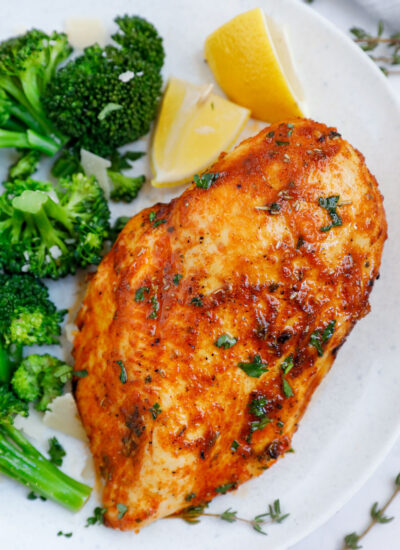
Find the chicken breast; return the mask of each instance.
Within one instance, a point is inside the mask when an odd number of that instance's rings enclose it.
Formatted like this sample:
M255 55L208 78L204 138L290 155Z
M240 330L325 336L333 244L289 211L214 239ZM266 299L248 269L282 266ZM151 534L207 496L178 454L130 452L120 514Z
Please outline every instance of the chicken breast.
M291 440L309 400L355 323L369 311L368 297L378 273L386 231L385 213L375 178L369 172L362 156L333 129L309 120L295 119L271 126L225 155L201 178L170 204L158 204L132 217L91 281L77 321L79 328L74 344L75 370L87 370L88 376L77 379L76 398L99 474L102 478L106 525L116 528L138 530L152 521L213 498L262 473L291 447Z

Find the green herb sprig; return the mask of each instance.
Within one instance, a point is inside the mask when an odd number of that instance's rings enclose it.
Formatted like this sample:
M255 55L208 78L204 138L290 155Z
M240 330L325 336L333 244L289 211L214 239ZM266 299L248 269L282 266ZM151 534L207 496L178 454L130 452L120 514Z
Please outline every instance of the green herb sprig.
M353 550L362 548L359 543L377 523L384 524L391 522L394 518L386 516L385 513L388 507L389 507L400 491L400 472L395 479L394 484L394 489L391 496L380 509L377 501L372 506L370 512L370 521L366 528L359 534L356 532L349 533L344 538L344 542L342 550Z
M276 523L281 524L290 514L282 514L279 498L277 499L271 504L269 504L267 512L257 515L251 519L243 518L237 515L239 513L229 508L221 513L213 513L205 512L205 510L208 506L208 503L203 505L193 506L186 508L178 514L172 517L178 517L193 525L199 523L201 517L209 517L219 519L229 523L242 522L252 527L257 532L264 535L268 535L263 529L264 525Z
M395 71L388 68L400 64L400 32L395 32L388 36L384 37L384 26L382 21L379 21L377 25L377 30L375 35L372 35L362 28L358 27L352 27L350 31L355 42L358 43L362 50L366 52L376 52L378 47L383 46L383 50L376 55L368 54L371 59L376 62L383 73L387 76L391 74L400 74L400 71Z

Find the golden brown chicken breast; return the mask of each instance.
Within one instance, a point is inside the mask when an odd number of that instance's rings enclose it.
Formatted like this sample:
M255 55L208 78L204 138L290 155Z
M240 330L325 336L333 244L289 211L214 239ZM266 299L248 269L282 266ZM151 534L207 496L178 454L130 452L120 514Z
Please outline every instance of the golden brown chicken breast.
M132 217L91 281L78 320L79 331L74 346L75 370L87 369L88 375L77 382L76 398L99 474L104 481L103 502L107 510L105 523L115 528L136 530L157 519L212 498L261 473L291 446L291 439L311 395L332 364L337 351L357 321L369 311L368 297L378 273L387 228L381 194L361 155L333 129L309 120L290 120L272 126L240 144L233 152L222 156L213 167L170 204L159 204ZM122 515L116 505L128 507Z

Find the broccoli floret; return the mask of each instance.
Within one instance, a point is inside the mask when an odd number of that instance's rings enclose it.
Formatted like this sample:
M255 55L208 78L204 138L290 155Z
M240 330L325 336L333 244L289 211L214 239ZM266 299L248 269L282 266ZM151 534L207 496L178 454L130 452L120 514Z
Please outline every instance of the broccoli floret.
M0 43L0 147L16 147L37 150L53 156L67 140L55 127L45 113L42 101L45 90L49 83L54 78L58 65L70 55L72 49L69 45L65 34L53 32L50 36L39 30L33 29L20 36L9 39Z
M116 202L124 202L128 203L136 198L145 181L144 175L134 177L126 176L119 171L131 168L132 162L142 157L145 153L129 151L123 154L116 151L111 156L111 168L107 170L108 177L112 188L110 194L110 198ZM72 149L66 149L54 163L52 169L52 175L57 177L61 176L66 177L76 173L83 173L84 171L77 151Z
M11 382L13 388L16 395L22 400L35 403L35 408L40 411L46 411L51 401L56 397L62 394L65 383L71 379L73 368L62 361L48 354L40 355L34 354L27 357L23 360L13 375Z
M80 155L78 151L74 149L64 149L54 163L51 169L51 174L56 178L67 178L71 176L76 173L84 173L80 160Z
M29 275L16 275L0 274L0 327L1 341L7 347L12 344L19 345L49 345L58 343L61 330L60 325L67 310L57 310L55 305L50 301L47 287L40 281Z
M0 383L0 424L6 421L11 423L15 415L20 415L26 417L29 415L28 409L28 404L17 397L14 394L5 383Z
M135 140L148 132L160 99L162 83L161 70L164 59L164 52L161 38L152 24L137 16L126 16L116 18L120 31L112 36L116 44L107 46L104 49L97 45L87 48L81 56L71 61L57 73L56 77L49 83L44 99L44 103L48 116L64 134L72 137L79 146L103 157L109 156L117 147Z
M138 194L145 181L145 176L143 175L136 177L129 177L117 172L109 170L107 172L113 184L113 190L111 191L110 198L115 201L124 202L128 203L137 197Z
M0 196L0 266L7 272L27 272L39 277L50 277L55 279L75 272L77 267L100 263L103 244L109 233L109 209L103 192L93 177L87 177L79 173L68 179L61 179L56 187L49 183L30 180L17 180L5 184L6 193Z
M110 239L112 243L116 240L119 234L128 222L130 218L126 216L122 216L118 218L117 218L110 232Z
M147 153L140 151L126 151L125 153L121 153L117 150L110 156L111 166L110 170L114 172L119 172L132 167L132 163L137 160L143 157Z
M14 164L10 167L9 172L9 180L20 179L25 179L29 177L36 172L40 160L41 154L39 151L33 150L25 150Z
M13 368L17 366L22 358L22 347L35 345L54 344L58 343L61 330L60 325L66 312L65 310L58 311L49 298L48 291L44 284L30 275L18 275L0 274L0 382L5 382L9 380Z
M20 430L16 429L13 425L15 415L28 416L28 404L15 396L11 388L4 384L0 384L0 472L23 484L36 493L57 503L75 512L79 510L86 502L91 492L91 488L71 478L62 472L39 452L27 439Z

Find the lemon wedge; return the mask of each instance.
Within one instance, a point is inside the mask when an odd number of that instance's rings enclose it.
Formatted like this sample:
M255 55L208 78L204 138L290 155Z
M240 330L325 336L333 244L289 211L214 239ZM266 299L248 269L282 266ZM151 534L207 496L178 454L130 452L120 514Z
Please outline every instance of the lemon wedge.
M295 70L285 29L276 24L270 17L266 17L261 8L256 8L239 15L226 23L207 37L205 44L205 57L219 85L231 100L251 110L253 117L266 122L274 122L293 116L304 116L305 109L303 92Z
M200 173L216 160L219 154L229 148L235 141L242 130L250 115L250 111L212 93L212 84L198 86L177 78L171 78L164 95L154 134L151 153L151 164L154 175L152 185L156 187L170 187L190 181L195 173Z

